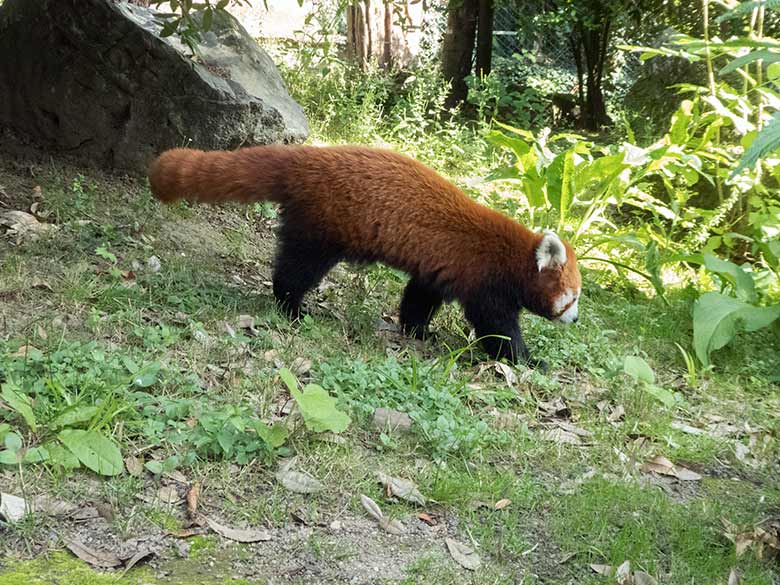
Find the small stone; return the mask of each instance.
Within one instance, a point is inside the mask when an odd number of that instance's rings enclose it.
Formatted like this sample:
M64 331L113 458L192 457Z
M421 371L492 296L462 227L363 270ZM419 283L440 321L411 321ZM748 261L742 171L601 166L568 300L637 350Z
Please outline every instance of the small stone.
M383 408L376 408L373 420L375 426L381 430L387 429L388 427L392 430L408 431L411 427L412 421L408 414L391 409Z
M161 270L161 263L158 257L153 255L153 256L149 257L147 261L147 266L151 272L156 273Z

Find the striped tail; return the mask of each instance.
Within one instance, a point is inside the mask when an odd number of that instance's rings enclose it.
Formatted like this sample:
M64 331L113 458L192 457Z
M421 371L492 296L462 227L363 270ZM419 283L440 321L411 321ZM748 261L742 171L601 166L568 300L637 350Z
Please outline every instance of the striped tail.
M179 148L166 151L151 163L149 174L149 180L152 193L156 198L164 202L182 200L216 203L226 201L250 202L269 199L274 200L283 194L282 185L294 147L278 145L245 148L234 151L206 151Z

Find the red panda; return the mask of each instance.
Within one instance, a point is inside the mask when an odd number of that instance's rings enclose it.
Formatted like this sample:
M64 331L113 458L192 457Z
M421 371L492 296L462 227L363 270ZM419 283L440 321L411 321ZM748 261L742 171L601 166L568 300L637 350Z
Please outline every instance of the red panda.
M551 231L534 232L505 216L471 200L460 189L428 167L404 155L387 150L353 146L326 147L271 145L229 151L167 150L152 163L149 174L151 192L164 203L182 199L207 202L271 200L281 205L281 222L273 278L273 292L279 306L292 317L299 316L303 295L315 286L338 261L382 262L410 274L400 305L400 321L404 332L422 339L430 321L443 302L458 300L489 356L544 367L543 361L532 359L520 332L518 317L522 307L553 321L577 322L581 280L573 248Z

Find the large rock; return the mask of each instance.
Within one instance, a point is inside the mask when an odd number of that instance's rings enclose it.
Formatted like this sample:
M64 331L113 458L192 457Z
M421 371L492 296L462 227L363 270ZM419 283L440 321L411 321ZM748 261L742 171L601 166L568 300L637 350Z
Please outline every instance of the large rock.
M224 14L214 19L213 30L202 37L197 63L177 37L159 37L161 26L154 11L124 2L109 0L5 0L0 6L0 126L6 127L0 147L17 148L20 140L99 165L144 172L150 159L165 148L186 145L207 149L233 148L240 145L301 141L307 136L308 126L301 107L291 99L274 64L233 17Z

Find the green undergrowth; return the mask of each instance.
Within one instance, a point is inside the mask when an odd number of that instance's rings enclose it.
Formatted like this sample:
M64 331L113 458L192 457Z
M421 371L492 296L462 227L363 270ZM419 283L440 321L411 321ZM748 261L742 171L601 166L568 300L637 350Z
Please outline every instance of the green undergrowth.
M553 366L547 375L519 367L501 371L475 347L458 306L448 306L433 322L437 340L416 344L377 324L379 317L395 314L406 277L384 267L339 267L308 300L310 315L293 324L275 311L269 284L274 218L263 210L162 207L150 200L145 186L105 177L74 180L70 170L45 167L39 175L44 204L53 210L56 233L6 249L0 259L0 383L15 390L14 408L0 410L0 450L23 454L41 446L54 449L49 461L24 463L25 477L36 476L35 490L54 490L78 501L90 472L69 469L64 430L96 433L115 444L122 457L141 452L146 474L138 480L121 472L101 485L120 516L116 528L131 533L145 521L167 530L178 528L178 518L154 509L129 517L144 485L174 471L206 481L210 503L239 523L285 529L293 513L327 524L336 511L365 517L358 494L372 496L389 516L413 520L420 507L386 500L374 472L412 479L432 503L422 510L449 519L461 539L475 545L490 569L472 579L474 583L532 582L534 573L551 582L608 583L588 567L590 563L618 565L626 560L669 583L725 582L730 566L740 567L744 583L771 583L773 566L750 551L738 559L723 532L721 518L747 527L776 515L780 507L777 479L780 394L775 380L779 342L773 329L743 335L717 354L717 368L689 370L676 344L690 348L691 295L684 289L668 291L668 304L604 266L585 265L580 323L565 328L526 314L521 317L527 343ZM294 372L305 396L309 382L321 388L352 421L337 441L283 412L290 395L278 374L283 366ZM58 554L49 560L7 564L0 572L0 584L35 583L50 574L76 575L73 562ZM288 493L273 479L280 460L295 455L298 467L323 482L324 491L311 497ZM683 485L655 483L637 467L657 454L699 472L704 480ZM406 568L406 583L462 582L460 570L426 553ZM647 384L625 373L625 357L641 358L653 372L654 385L675 399L667 406ZM374 426L373 415L379 406L404 412L413 420L409 433ZM586 433L574 444L548 436L559 420ZM5 169L1 183L25 185L17 175ZM105 576L85 573L79 582L102 583ZM286 426L285 436L267 434L275 422ZM725 423L736 429L722 436L711 430ZM20 481L14 464L4 472ZM680 425L703 429L693 435ZM66 206L66 194L79 203Z

